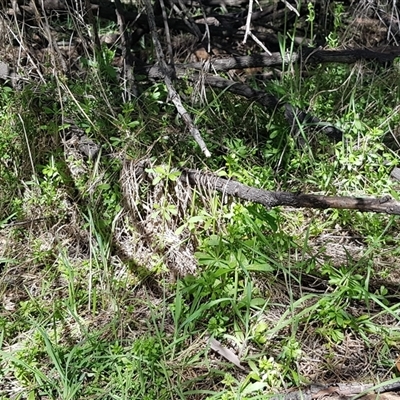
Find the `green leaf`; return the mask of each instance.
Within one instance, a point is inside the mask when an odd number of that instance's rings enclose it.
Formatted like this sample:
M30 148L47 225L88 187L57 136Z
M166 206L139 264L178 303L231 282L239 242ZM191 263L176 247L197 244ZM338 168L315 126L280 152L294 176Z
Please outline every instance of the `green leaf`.
M363 125L360 119L356 118L354 120L354 126L357 130L361 130L363 129Z
M250 302L250 306L253 307L262 307L267 303L266 299L262 298L252 298Z
M152 183L154 186L158 184L162 179L162 177L160 176L156 176L152 181Z
M165 175L166 172L165 167L161 166L156 166L154 169L155 172L159 174Z
M248 363L249 366L253 372L257 373L258 376L259 373L259 369L255 362L251 360L249 360Z
M175 181L180 177L181 173L180 171L175 171L170 173L169 172L168 178L169 180L174 181Z
M177 236L181 235L186 226L184 225L183 225L179 227L175 230L175 235Z
M256 382L247 386L241 393L244 395L260 391L268 387L268 384L265 382Z
M265 263L254 263L256 264L251 264L247 266L246 265L246 270L253 272L271 272L275 269L269 264Z
M208 238L207 243L210 246L219 246L221 243L221 237L217 235L212 235Z
M202 216L193 216L188 219L188 223L193 223L202 222L204 221L204 217Z

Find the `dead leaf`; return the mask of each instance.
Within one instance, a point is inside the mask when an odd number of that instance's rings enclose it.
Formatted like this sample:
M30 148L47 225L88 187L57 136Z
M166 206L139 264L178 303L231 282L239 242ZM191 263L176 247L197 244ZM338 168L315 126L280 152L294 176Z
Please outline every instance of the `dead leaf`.
M395 364L398 371L400 372L400 356L399 356L396 361Z
M242 370L246 369L241 365L240 360L235 353L231 350L225 347L217 340L213 338L210 338L209 342L210 344L210 348L215 351L230 362Z

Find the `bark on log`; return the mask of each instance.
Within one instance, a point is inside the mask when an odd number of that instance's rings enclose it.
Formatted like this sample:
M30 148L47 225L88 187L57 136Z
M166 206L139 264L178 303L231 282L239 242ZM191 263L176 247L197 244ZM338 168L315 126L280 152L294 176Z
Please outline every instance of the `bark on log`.
M208 189L216 190L224 194L229 195L245 200L264 205L265 207L270 208L278 206L288 206L298 208L307 208L326 209L330 208L337 209L351 209L366 212L384 213L395 215L400 215L400 203L394 200L389 196L385 196L381 198L368 198L327 196L297 193L268 191L248 186L235 181L224 179L209 173L204 173L198 170L184 169L180 178L184 182L193 185L204 187Z
M391 172L390 176L394 179L398 181L400 181L400 168L396 167L395 166Z
M396 392L400 390L399 382L385 384L385 382L377 385L360 383L339 383L330 385L316 384L312 384L302 390L285 393L280 394L271 398L271 400L314 400L327 397L331 400L340 400L354 398L359 398L359 400L373 400L377 398L384 400L398 400L399 396ZM392 382L398 379L397 378L387 382Z
M305 48L298 52L294 52L283 57L280 53L273 53L269 55L265 53L255 54L247 56L235 56L217 59L211 59L209 66L209 70L218 72L227 71L234 69L240 69L266 67L280 67L284 64L299 63L303 65L308 64L331 63L343 63L350 64L360 60L365 60L369 61L374 60L383 63L389 63L394 61L394 59L400 56L400 47L384 47L386 48L363 49L330 50L312 49ZM183 69L189 69L204 70L204 62L194 62L196 63L178 64L176 66ZM151 66L141 68L138 72L145 72L150 70Z

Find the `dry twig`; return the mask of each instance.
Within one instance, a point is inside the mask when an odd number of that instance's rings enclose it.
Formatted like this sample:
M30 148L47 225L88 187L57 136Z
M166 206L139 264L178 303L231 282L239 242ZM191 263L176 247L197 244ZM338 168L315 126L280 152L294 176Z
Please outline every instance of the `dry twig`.
M166 64L165 58L157 32L154 14L150 0L144 0L147 13L149 26L153 41L156 51L157 57L169 95L177 110L185 122L190 132L207 158L211 156L211 155L199 131L193 122L191 117L183 105L180 97L173 85L172 78L175 73L173 69Z

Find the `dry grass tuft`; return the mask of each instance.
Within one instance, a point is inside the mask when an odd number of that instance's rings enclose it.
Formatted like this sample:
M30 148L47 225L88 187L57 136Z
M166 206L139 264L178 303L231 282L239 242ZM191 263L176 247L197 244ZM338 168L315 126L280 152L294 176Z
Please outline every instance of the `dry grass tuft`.
M121 174L121 184L125 205L125 212L121 214L116 224L116 242L126 258L133 260L140 265L145 266L151 271L163 264L176 276L183 276L196 273L196 261L194 256L195 244L190 232L186 229L177 234L177 230L184 223L191 201L191 193L189 188L183 186L179 181L167 181L163 179L156 184L152 183L154 176L148 172L152 167L150 162L141 162L125 161Z

